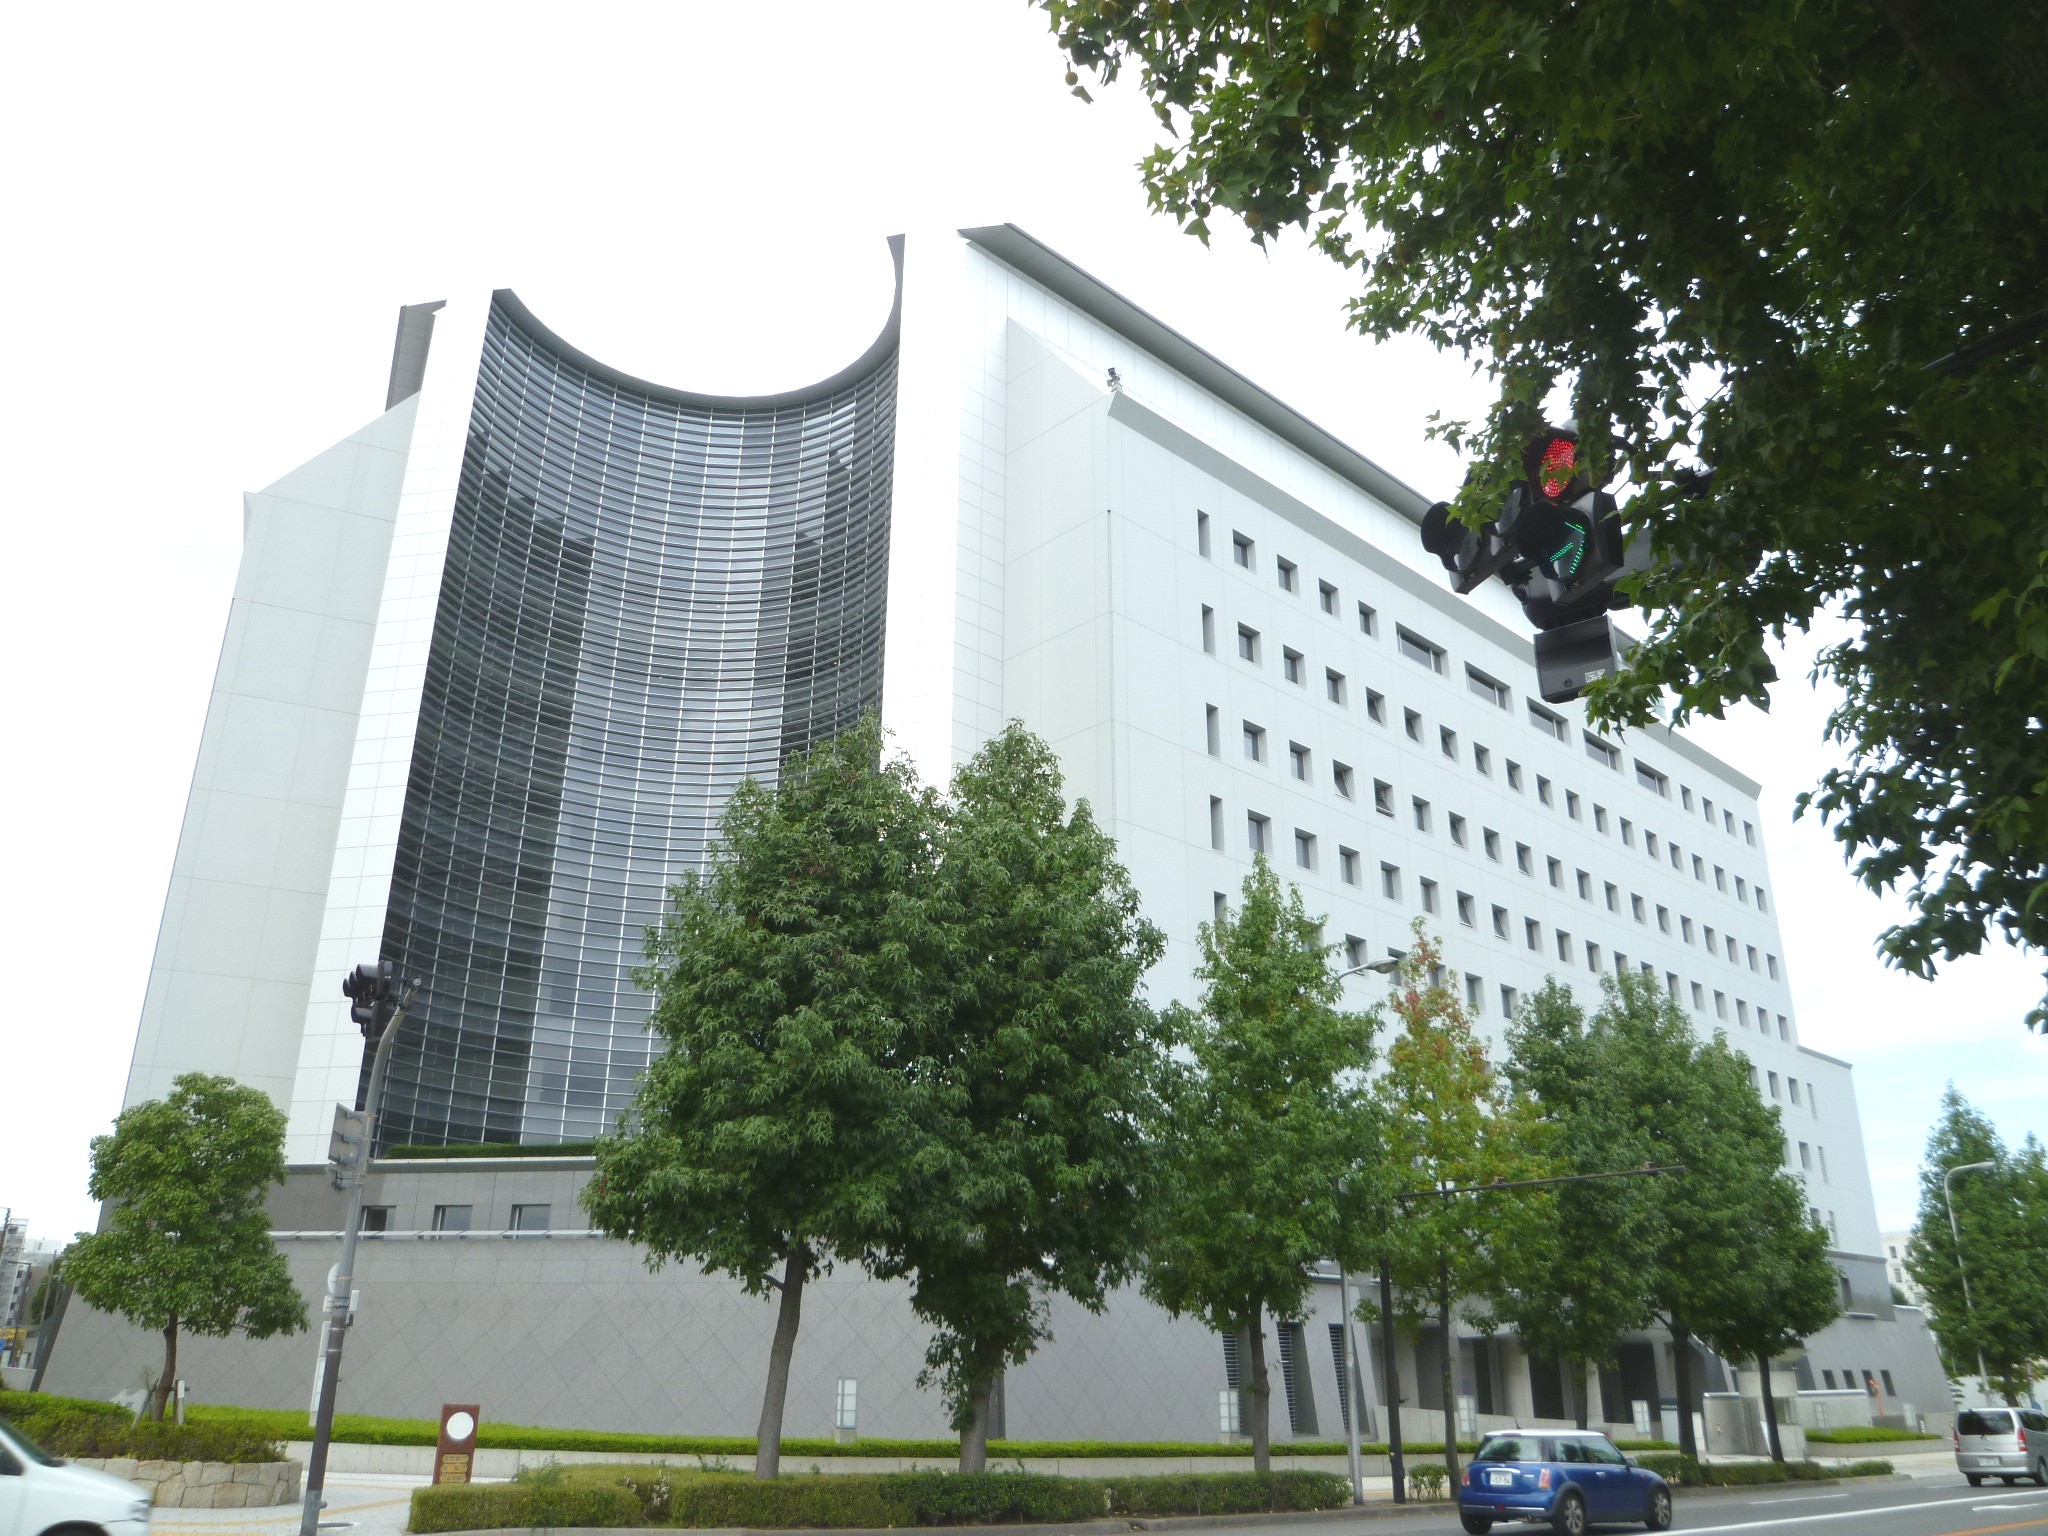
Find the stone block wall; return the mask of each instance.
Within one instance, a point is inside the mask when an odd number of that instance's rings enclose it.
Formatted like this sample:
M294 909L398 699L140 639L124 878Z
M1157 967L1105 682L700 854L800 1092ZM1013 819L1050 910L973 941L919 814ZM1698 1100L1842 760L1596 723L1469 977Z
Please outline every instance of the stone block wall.
M156 1508L257 1508L296 1503L300 1500L302 1466L293 1460L260 1463L188 1462L127 1458L66 1458L69 1464L98 1469L148 1488Z

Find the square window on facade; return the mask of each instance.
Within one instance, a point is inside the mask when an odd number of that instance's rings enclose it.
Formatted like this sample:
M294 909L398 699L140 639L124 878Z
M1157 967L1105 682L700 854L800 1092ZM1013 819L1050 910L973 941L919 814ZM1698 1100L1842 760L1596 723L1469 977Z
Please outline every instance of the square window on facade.
M1525 875L1533 875L1533 851L1527 844L1517 843L1516 848L1516 862L1519 872Z
M1754 827L1750 822L1744 821L1743 826L1745 842L1751 846L1755 845Z
M1646 905L1643 897L1638 894L1632 894L1630 898L1631 913L1635 921L1642 923L1646 922Z
M1241 533L1233 532L1233 560L1236 565L1249 569L1255 566L1255 548L1252 540Z
M1481 1009L1482 1005L1484 983L1482 978L1474 974L1467 973L1464 977L1467 1009L1476 1012Z
M1445 757L1455 760L1458 750L1458 741L1456 732L1448 727L1440 727L1439 733L1440 749Z
M1376 611L1362 601L1357 604L1357 619L1360 632L1369 636L1376 635Z
M1224 803L1221 797L1211 796L1209 802L1210 842L1213 850L1222 851L1225 845L1224 810Z
M1746 1030L1749 1026L1749 1009L1746 1001L1738 999L1736 1005L1738 1025Z
M1567 931L1557 930L1554 935L1556 944L1557 958L1562 962L1569 963L1572 959L1572 937Z
M1482 829L1482 845L1485 856L1498 863L1501 858L1501 844L1499 834L1492 829Z
M1727 1000L1724 993L1717 990L1714 994L1714 1010L1717 1018L1726 1019L1728 1015Z
M1335 615L1338 610L1338 589L1331 583L1324 581L1319 583L1319 606L1324 614Z
M1422 741L1423 725L1421 714L1411 709L1404 709L1404 729L1408 738L1419 743Z
M1307 781L1312 778L1310 750L1299 743L1289 743L1289 759L1291 776L1297 780Z
M1422 910L1427 914L1436 914L1438 910L1438 883L1425 877L1418 882Z
M472 1231L473 1206L466 1205L436 1205L432 1220L432 1231Z
M1468 664L1465 670L1469 690L1502 710L1510 708L1512 695L1507 686Z
M1553 793L1551 781L1547 778L1540 775L1537 778L1537 792L1539 801L1542 805L1549 806L1553 805Z
M1625 846L1634 846L1633 826L1630 820L1624 817L1620 819L1619 824L1620 836ZM1599 811L1596 806L1596 817Z
M1247 812L1248 843L1250 851L1256 854L1271 854L1270 818L1255 812Z
M1519 994L1513 986L1502 985L1500 992L1502 1013L1504 1017L1513 1018L1519 1004Z
M1541 925L1539 921L1529 917L1524 922L1526 948L1532 951L1540 950L1541 945Z
M1212 892L1212 910L1214 923L1221 925L1227 920L1227 898L1223 892Z
M1364 938L1354 935L1347 935L1344 942L1344 953L1347 967L1356 968L1365 965L1369 957L1367 944Z
M1680 922L1682 940L1689 944L1694 943L1694 924L1692 919L1688 916L1681 915Z
M1717 937L1716 930L1711 926L1705 926L1704 931L1705 945L1711 951L1717 949Z
M1265 762L1265 732L1263 728L1247 721L1242 724L1242 740L1243 756L1249 760Z
M1679 999L1679 978L1675 972L1666 972L1666 987L1669 998L1676 1003Z
M1237 648L1240 658L1255 663L1259 660L1260 638L1258 631L1240 623L1237 629Z
M1644 836L1646 854L1654 860L1659 855L1659 840L1657 834L1646 829Z
M1342 705L1346 702L1346 680L1344 674L1332 669L1326 668L1325 677L1326 698L1331 702Z
M366 1206L361 1207L357 1231L362 1232L383 1232L392 1230L395 1207L386 1205Z
M1590 901L1592 896L1592 878L1589 872L1581 869L1576 872L1575 880L1577 894L1580 899Z
M1772 981L1778 980L1778 958L1774 955L1766 955L1767 974Z
M1575 792L1567 790L1565 797L1568 818L1575 820L1582 820L1582 803L1579 795ZM1604 833L1606 829L1603 812L1596 829Z
M1693 795L1690 788L1681 786L1681 802L1683 810L1690 811L1693 807Z
M1755 946L1751 945L1745 947L1748 968L1754 972L1759 969L1758 958L1758 952Z
M1758 911L1763 912L1768 911L1764 889L1760 885L1754 890L1755 905Z
M1205 731L1207 751L1213 757L1221 755L1220 712L1216 706L1205 706Z
M1605 882L1603 889L1604 899L1606 910L1613 912L1619 912L1619 887L1611 882Z
M1366 705L1369 719L1376 723L1384 725L1386 721L1385 701L1383 695L1373 690L1367 690Z
M1345 847L1339 847L1339 872L1341 881L1348 885L1357 885L1359 881L1359 856L1356 850Z
M1493 930L1496 937L1506 940L1509 936L1509 912L1505 907L1496 905L1491 908L1491 917Z
M1521 766L1512 760L1508 760L1505 765L1505 776L1509 789L1519 792L1523 789L1523 775Z
M1393 794L1393 787L1384 781L1374 780L1374 802L1377 813L1390 817L1394 815Z
M1431 803L1418 797L1411 800L1412 813L1416 829L1425 832L1431 831Z
M1341 763L1332 763L1332 780L1336 793L1341 797L1348 800L1354 798L1355 792L1354 774L1351 766Z
M1382 891L1386 898L1398 900L1400 896L1400 869L1392 864L1381 863Z
M1315 868L1315 848L1316 840L1313 835L1297 828L1294 833L1294 843L1295 859L1297 866L1311 870Z
M1705 882L1704 861L1699 855L1693 855L1691 861L1694 878L1701 883Z
M1475 742L1473 752L1474 766L1476 771L1490 777L1492 772L1490 749Z
M1563 868L1562 861L1554 857L1550 857L1546 859L1547 882L1554 888L1563 888Z
M1671 932L1670 912L1668 908L1660 904L1656 907L1657 923L1660 932L1667 934Z
M1598 973L1602 967L1602 951L1600 945L1588 940L1583 947L1588 968L1590 972Z
M1690 986L1692 1006L1696 1012L1704 1009L1704 991L1702 985L1694 981Z
M1197 521L1197 547L1199 556L1206 558L1211 557L1211 527L1209 514L1198 510L1196 515Z
M1201 617L1201 641L1204 652L1213 655L1216 648L1215 615L1213 607L1203 604L1200 611Z
M1726 874L1724 868L1720 866L1715 866L1713 871L1714 877L1714 883L1717 890L1723 893L1727 891Z
M1276 560L1276 571L1279 585L1282 590L1292 593L1298 591L1298 570L1295 564L1283 558Z
M1283 674L1286 681L1297 686L1304 684L1306 674L1305 663L1303 654L1290 648L1283 648Z
M534 1204L513 1204L512 1209L511 1231L551 1231L551 1205L546 1203Z
M1635 765L1638 784L1663 798L1669 798L1669 781L1666 775L1637 759Z
M1470 893L1460 892L1456 895L1457 916L1462 924L1469 927L1476 926L1476 904L1474 898Z
M1454 845L1461 847L1467 846L1468 840L1466 819L1462 816L1454 813L1448 816L1448 829Z
M1621 762L1621 751L1616 747L1589 732L1583 732L1582 737L1586 756L1608 768L1619 772Z

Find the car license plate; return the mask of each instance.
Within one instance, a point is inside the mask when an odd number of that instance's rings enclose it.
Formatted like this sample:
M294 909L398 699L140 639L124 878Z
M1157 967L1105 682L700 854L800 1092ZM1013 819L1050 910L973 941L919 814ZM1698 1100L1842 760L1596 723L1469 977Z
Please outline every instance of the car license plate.
M1491 1471L1488 1476L1489 1485L1497 1487L1512 1487L1514 1483L1514 1473L1507 1471Z

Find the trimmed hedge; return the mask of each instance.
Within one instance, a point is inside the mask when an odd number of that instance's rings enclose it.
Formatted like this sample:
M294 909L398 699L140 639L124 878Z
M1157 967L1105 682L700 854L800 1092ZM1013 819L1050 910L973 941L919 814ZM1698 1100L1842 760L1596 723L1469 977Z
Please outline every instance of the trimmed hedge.
M1716 1463L1703 1464L1680 1453L1655 1453L1637 1456L1638 1464L1665 1477L1669 1482L1679 1486L1740 1486L1826 1480L1857 1476L1890 1475L1894 1469L1889 1461L1865 1460L1842 1463L1823 1463L1811 1461Z
M795 1475L768 1481L727 1473L605 1469L609 1485L590 1480L595 1469L578 1468L576 1478L539 1476L511 1484L421 1488L413 1491L410 1531L428 1533L488 1528L651 1525L788 1529L1078 1522L1112 1515L1139 1516L1264 1513L1335 1508L1349 1501L1348 1483L1333 1474L1304 1472L1203 1474L1115 1479L1072 1478L1022 1472Z
M158 1422L137 1418L127 1409L112 1403L39 1394L0 1392L0 1416L55 1456L247 1463L282 1460L283 1452L276 1438L246 1424Z
M1829 1444L1847 1444L1943 1441L1944 1437L1923 1432L1876 1426L1850 1426L1836 1429L1808 1429L1805 1436L1809 1442Z

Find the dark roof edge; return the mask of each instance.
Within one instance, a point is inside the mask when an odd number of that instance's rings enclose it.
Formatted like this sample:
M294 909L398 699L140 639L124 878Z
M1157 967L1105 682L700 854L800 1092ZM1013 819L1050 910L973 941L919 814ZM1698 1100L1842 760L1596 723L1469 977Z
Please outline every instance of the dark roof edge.
M1110 288L1014 224L959 229L960 236L1034 280L1211 392L1272 433L1415 523L1434 499L1411 487L1177 331Z
M520 326L554 354L612 385L669 403L714 410L762 410L802 404L832 395L860 382L897 351L900 339L904 284L904 237L896 234L887 240L894 267L894 295L889 316L873 342L851 363L823 380L792 390L757 396L721 395L684 390L643 380L603 363L569 343L539 320L511 289L494 289L493 301L502 306Z

